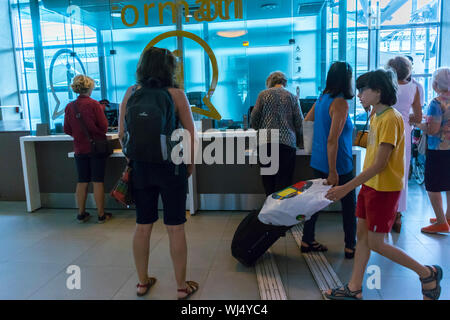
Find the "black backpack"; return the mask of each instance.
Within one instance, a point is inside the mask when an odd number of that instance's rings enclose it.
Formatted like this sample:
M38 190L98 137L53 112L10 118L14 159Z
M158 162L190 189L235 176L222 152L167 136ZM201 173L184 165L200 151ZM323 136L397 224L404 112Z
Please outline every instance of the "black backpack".
M127 103L124 127L123 152L128 159L139 161L159 164L169 162L171 158L171 154L174 144L171 140L172 133L176 128L176 124L174 104L170 93L165 89L142 87L131 95Z

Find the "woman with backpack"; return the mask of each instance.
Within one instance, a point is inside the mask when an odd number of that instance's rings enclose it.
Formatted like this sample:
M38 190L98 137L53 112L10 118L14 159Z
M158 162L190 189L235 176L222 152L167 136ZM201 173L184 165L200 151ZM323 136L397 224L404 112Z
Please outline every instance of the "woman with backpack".
M137 285L137 296L146 295L157 279L148 276L150 240L153 225L158 219L158 199L161 194L165 223L169 235L170 249L177 285L177 299L186 299L198 290L199 286L195 281L186 281L187 247L185 234L187 181L193 170L194 144L195 130L190 105L184 92L178 88L175 82L176 58L168 49L152 47L142 53L136 72L137 84L128 89L120 106L119 129L119 137L131 169L131 186L136 207L137 223L133 240L133 253L139 281ZM189 164L175 165L170 159L170 139L178 121L190 133L190 150L191 160Z

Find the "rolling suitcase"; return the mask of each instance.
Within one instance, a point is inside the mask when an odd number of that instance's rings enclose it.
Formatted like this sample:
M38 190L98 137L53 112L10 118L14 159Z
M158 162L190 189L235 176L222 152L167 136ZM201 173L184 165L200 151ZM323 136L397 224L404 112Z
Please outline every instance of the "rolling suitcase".
M241 263L249 267L254 265L255 263L280 237L285 236L285 233L292 227L282 226L274 226L265 224L259 221L258 217L259 211L253 211L243 219L243 220L239 225L234 235L231 246L232 255Z

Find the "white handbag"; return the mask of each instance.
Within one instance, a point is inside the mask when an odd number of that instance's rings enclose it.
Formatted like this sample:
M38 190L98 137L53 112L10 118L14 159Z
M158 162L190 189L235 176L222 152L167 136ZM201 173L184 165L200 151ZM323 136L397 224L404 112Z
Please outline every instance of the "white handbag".
M426 154L427 146L427 135L424 133L423 133L420 139L418 146L418 150L419 154L424 155Z
M312 153L312 149L314 130L314 122L312 121L303 121L303 127L302 125L303 131L303 138L304 150L306 154L310 154Z

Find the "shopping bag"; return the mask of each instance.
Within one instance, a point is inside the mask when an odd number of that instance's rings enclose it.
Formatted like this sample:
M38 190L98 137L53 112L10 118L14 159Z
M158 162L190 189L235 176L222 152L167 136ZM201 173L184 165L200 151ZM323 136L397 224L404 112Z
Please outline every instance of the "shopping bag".
M325 208L333 202L324 197L332 186L328 185L324 185L325 179L316 179L314 180L302 181L287 188L281 191L268 196L260 213L258 218L262 223L278 226L292 226L301 222L309 220L313 214Z
M418 150L419 154L424 155L426 154L427 146L427 135L424 133L423 133L420 139L418 146Z
M306 154L311 154L312 150L313 139L314 129L314 122L312 121L303 121L303 136L304 150Z
M133 199L131 193L130 178L130 174L132 169L128 166L127 165L121 177L118 181L113 189L110 194L116 201L127 207L128 207L133 204Z

